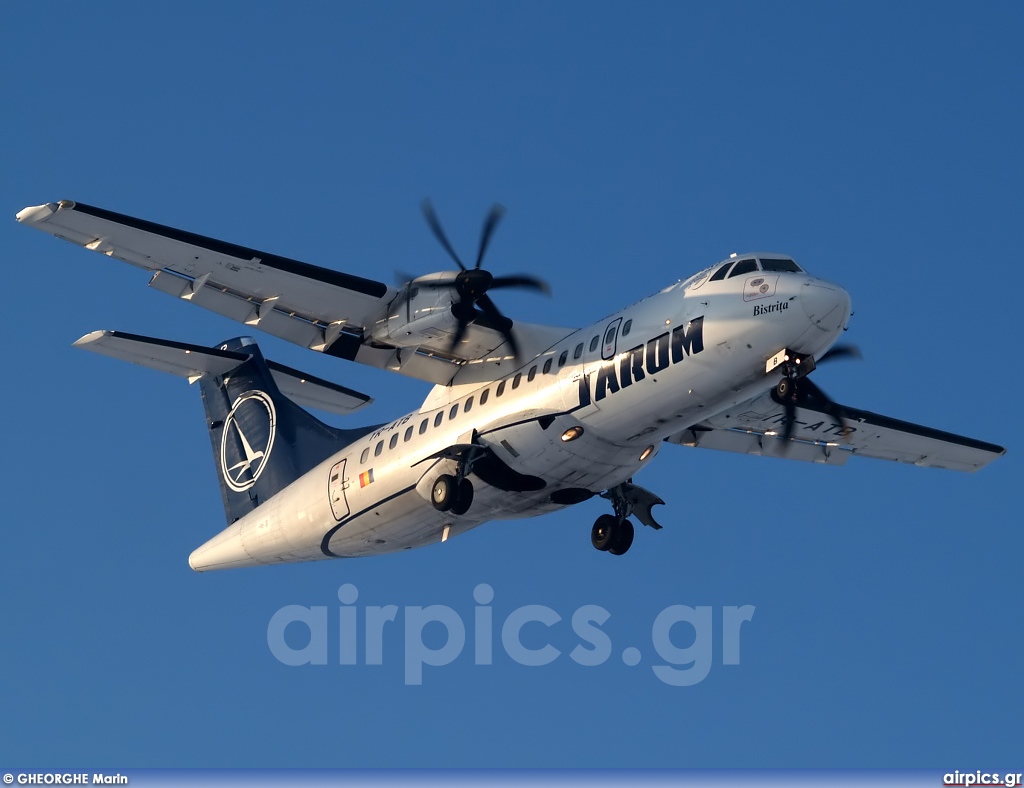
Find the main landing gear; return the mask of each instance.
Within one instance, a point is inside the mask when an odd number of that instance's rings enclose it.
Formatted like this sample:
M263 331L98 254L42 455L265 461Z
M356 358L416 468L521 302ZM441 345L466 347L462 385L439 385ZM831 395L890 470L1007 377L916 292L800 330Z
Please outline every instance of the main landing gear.
M473 503L474 491L472 483L466 478L459 479L455 476L448 474L442 474L435 480L431 492L431 500L434 507L439 511L449 511L457 515L464 515Z
M421 462L431 459L442 459L454 462L456 466L454 474L445 473L438 476L431 487L430 498L433 505L438 511L445 512L449 511L456 515L465 515L473 504L474 490L472 483L466 478L472 471L473 467L485 454L485 448L475 443L456 444L432 455Z
M599 550L608 552L614 555L622 555L628 551L634 539L634 527L628 519L620 519L616 516L606 514L597 518L591 533L591 540L594 547Z
M640 486L633 485L630 480L601 494L603 498L610 500L615 511L614 515L603 515L595 521L591 534L592 545L597 549L616 555L624 555L633 543L635 533L633 525L627 517L634 514L640 522L655 529L663 527L656 522L651 513L651 507L665 502L656 495Z

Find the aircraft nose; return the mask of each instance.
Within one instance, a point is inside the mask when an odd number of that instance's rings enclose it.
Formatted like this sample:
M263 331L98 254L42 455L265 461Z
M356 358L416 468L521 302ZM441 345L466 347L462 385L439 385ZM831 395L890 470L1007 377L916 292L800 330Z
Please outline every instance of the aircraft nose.
M849 295L843 288L831 283L814 279L803 283L799 299L806 314L813 326L827 333L834 333L844 328L851 312L851 301Z

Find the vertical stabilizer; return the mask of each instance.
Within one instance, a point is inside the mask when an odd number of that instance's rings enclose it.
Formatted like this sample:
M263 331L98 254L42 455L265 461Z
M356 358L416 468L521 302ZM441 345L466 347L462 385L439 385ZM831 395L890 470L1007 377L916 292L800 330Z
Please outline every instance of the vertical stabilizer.
M262 353L253 339L244 337L230 340L218 346L218 350L244 354L249 358L223 375L203 375L200 382L208 429L227 520L231 523L248 513L346 445L364 434L366 430L339 430L323 423L281 394Z

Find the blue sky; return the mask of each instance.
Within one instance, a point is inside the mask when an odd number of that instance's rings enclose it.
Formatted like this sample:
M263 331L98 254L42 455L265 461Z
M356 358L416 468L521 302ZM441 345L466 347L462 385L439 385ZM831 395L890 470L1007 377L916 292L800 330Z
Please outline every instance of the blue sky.
M1021 700L1020 457L1017 260L1024 194L1021 36L1024 11L1019 4L438 4L16 4L6 8L0 36L4 293L5 545L0 554L0 762L36 766L641 766L1009 768L1018 762ZM522 320L582 326L738 250L775 249L850 290L855 311L849 334L866 360L823 369L814 377L837 401L1007 445L1009 455L973 476L860 460L835 469L671 447L636 480L664 496L663 531L643 530L621 560L591 549L588 530L604 504L595 500L542 519L489 524L444 545L395 556L195 576L186 556L224 524L198 393L178 380L71 349L78 336L105 327L210 345L240 332L239 326L146 289L145 274L16 225L13 214L26 205L69 198L389 282L395 270L425 273L448 265L417 211L422 197L432 197L458 249L470 252L492 201L509 208L487 258L493 272L532 271L552 283L554 298L501 292L500 307ZM385 635L383 664L284 666L267 648L268 621L284 605L325 606L335 627L343 583L358 587L358 605L448 606L472 623L476 585L491 585L496 623L522 604L547 605L564 619L546 634L539 625L523 639L564 652L551 666L522 667L496 648L493 666L474 666L470 648L449 666L426 669L423 686L405 686L402 629ZM705 681L671 688L652 674L651 622L670 605L712 606L714 663ZM266 356L372 394L377 404L353 421L386 421L419 405L426 384L335 361L260 335ZM570 661L572 612L585 604L605 607L613 652L606 664L587 668ZM742 632L741 665L722 665L720 614L729 605L757 608ZM630 645L643 655L633 668L619 656Z

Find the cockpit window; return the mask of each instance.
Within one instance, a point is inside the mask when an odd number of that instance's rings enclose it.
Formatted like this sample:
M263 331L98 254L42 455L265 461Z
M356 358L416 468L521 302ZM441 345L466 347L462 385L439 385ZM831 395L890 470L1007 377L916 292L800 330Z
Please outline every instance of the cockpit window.
M724 265L720 268L711 276L709 281L719 281L725 279L728 270L732 264L732 260Z
M760 262L764 271L781 272L788 272L803 273L802 269L792 260L788 259L775 259L761 258Z
M735 265L729 274L729 278L732 278L741 275L750 273L758 270L756 261L752 259L745 259L736 263Z

